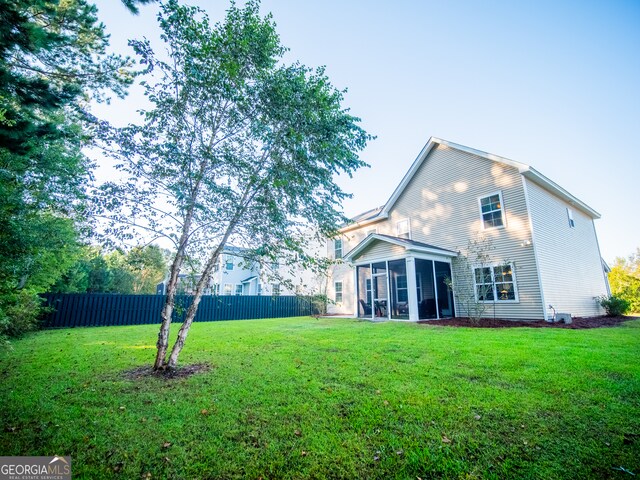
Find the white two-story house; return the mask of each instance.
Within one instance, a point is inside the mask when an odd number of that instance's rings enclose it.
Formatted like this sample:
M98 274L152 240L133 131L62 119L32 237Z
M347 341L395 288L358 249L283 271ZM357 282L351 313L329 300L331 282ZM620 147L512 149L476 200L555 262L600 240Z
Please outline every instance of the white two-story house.
M468 302L461 302L459 293L466 289L475 303L483 304L485 316L522 320L551 319L553 310L577 316L594 316L603 313L594 298L608 293L608 285L601 258L594 223L600 216L596 211L530 166L440 139L431 138L385 205L354 217L351 223L342 228L340 237L328 242L328 255L342 261L332 269L329 280L328 295L335 303L329 306L329 313L353 315L364 318L383 318L414 321L468 315ZM475 256L469 253L469 242L481 238L487 249L481 262L474 263Z
M261 267L258 262L245 258L246 248L228 245L224 247L223 253L220 255L211 277L211 294L216 295L277 295L289 293L283 291L279 282L271 282L267 280L265 275L261 275Z

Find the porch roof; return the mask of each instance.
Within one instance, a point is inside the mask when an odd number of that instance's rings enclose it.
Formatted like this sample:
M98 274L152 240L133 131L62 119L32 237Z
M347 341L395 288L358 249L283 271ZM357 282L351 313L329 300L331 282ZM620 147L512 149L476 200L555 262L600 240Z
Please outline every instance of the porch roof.
M457 256L458 252L453 251L425 243L412 240L381 234L371 233L343 257L348 261L355 261L358 256L370 245L375 242L384 242L404 247L406 252L415 252L439 255L452 258Z

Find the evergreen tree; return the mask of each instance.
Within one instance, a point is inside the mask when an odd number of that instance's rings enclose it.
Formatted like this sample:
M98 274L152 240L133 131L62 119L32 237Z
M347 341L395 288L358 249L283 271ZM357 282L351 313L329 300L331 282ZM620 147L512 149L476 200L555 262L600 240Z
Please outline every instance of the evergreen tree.
M77 232L83 218L85 189L91 178L91 163L80 150L90 141L95 122L88 110L89 99L105 101L110 91L121 97L132 79L129 60L106 52L108 40L104 27L98 20L96 7L85 0L0 0L0 221L3 227L0 231L0 323L9 326L21 300L35 293L45 291L73 262ZM33 312L31 322L25 321L22 325L32 324L38 309L29 309ZM16 333L16 329L0 327L0 331Z

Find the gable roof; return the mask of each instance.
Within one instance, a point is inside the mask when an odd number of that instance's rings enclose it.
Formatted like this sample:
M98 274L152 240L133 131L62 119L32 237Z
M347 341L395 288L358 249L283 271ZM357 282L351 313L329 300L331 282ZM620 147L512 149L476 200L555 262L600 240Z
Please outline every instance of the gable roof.
M351 261L369 246L376 241L380 241L404 247L406 251L413 251L423 253L428 253L440 255L448 257L456 257L459 253L421 242L382 234L374 234L370 234L355 247L343 257L348 261Z
M544 188L588 215L594 219L601 218L600 214L563 188L530 166L504 157L474 149L469 147L435 137L431 137L419 154L385 205L356 216L351 224L345 226L342 230L349 230L356 227L360 227L387 218L391 209L407 187L414 175L434 148L439 145L471 154L516 168L523 176Z

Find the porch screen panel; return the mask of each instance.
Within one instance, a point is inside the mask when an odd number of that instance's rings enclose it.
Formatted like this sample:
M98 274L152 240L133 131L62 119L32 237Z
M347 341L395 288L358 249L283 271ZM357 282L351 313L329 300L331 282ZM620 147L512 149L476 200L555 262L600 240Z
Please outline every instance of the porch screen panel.
M391 288L390 296L391 314L391 319L409 319L408 285L407 280L407 275L406 262L404 259L401 260L388 261L389 277Z
M374 317L388 318L388 305L389 295L387 283L387 266L386 262L378 262L372 264L372 287L373 301Z
M358 317L363 318L372 318L372 293L371 270L370 266L357 266L357 287L358 309Z
M438 301L438 309L440 318L450 317L454 316L452 295L446 284L446 280L451 278L451 271L449 263L435 261L436 284Z
M431 260L417 259L415 261L417 294L418 298L418 309L419 319L430 319L437 318L436 304L433 271L433 263Z

